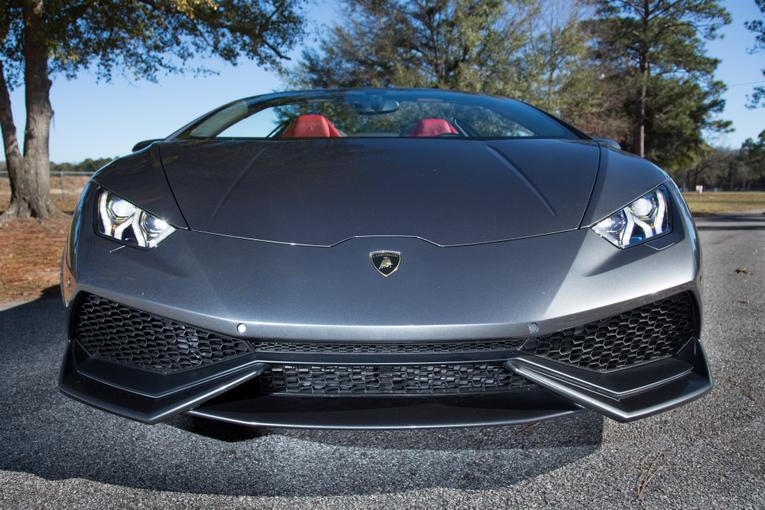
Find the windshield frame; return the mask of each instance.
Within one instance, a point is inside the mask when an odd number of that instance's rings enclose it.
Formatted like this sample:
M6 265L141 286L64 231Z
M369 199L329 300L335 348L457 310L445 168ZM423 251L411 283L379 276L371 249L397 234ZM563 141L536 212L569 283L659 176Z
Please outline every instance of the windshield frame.
M349 89L320 89L273 93L248 97L229 102L199 117L168 136L165 141L195 140L220 141L259 141L278 142L301 141L344 141L364 139L371 140L433 139L471 141L480 140L545 139L570 140L593 140L590 136L570 124L539 108L519 100L474 93L448 91L437 89L385 88L351 88ZM504 108L528 109L555 123L571 136L534 135L530 136L466 136L444 137L386 136L351 136L334 138L312 137L281 138L271 137L221 137L217 135L207 136L191 136L192 132L217 114L239 103L247 102L251 112L220 130L218 134L239 122L268 108L283 106L298 102L325 99L331 99L355 93L411 95L419 99L431 99L442 102L461 104L486 108L501 116L513 119L501 110Z

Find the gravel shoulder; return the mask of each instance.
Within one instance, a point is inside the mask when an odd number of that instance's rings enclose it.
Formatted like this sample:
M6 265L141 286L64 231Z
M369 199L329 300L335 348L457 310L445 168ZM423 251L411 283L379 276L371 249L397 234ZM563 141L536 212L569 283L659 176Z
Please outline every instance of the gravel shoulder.
M765 508L765 324L765 216L704 217L698 223L703 249L705 322L702 336L715 380L715 389L704 398L676 410L630 424L618 424L588 411L557 421L514 427L410 431L314 431L236 428L184 418L156 426L141 425L90 408L61 396L55 388L58 365L66 341L62 335L63 307L53 295L0 311L0 368L6 379L0 394L0 508L8 508L302 508L503 508L507 507L612 508Z

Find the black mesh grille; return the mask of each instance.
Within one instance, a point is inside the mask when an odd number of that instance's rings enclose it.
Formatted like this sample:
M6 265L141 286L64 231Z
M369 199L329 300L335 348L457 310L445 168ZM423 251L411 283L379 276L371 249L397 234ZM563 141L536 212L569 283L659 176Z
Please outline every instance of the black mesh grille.
M462 364L394 365L273 365L256 380L262 393L323 394L351 395L356 394L441 394L493 392L527 388L533 384L504 368L501 363L466 363Z
M379 343L325 342L301 342L240 339L206 331L144 312L92 295L86 295L81 299L74 317L73 334L75 340L93 356L146 369L169 372L204 366L253 352L271 353L356 354L395 354L497 353L496 358L488 354L483 359L507 358L507 352L518 349L554 360L587 368L605 370L620 368L673 355L696 331L696 315L690 294L684 293L608 318L540 337L448 342ZM304 383L311 393L327 378L338 381L332 386L352 388L350 392L364 392L378 384L385 388L394 388L422 376L424 391L462 391L474 375L479 388L503 387L487 372L505 370L499 365L462 365L403 365L393 368L371 365L340 366L330 367L334 372L310 370L301 364L269 376L275 391L292 391Z
M510 351L517 350L524 342L524 338L516 339L511 339L443 342L391 343L356 343L272 341L252 341L253 346L257 352L292 353L322 353L353 354L398 353L423 354L484 352L491 351Z
M252 349L246 341L201 330L170 320L162 318L88 294L80 303L73 330L75 339L91 356L155 371L172 372L208 365L249 353Z
M690 294L684 293L615 316L538 338L529 339L524 345L523 350L557 361L597 370L609 370L658 359L672 355L696 333L695 314Z

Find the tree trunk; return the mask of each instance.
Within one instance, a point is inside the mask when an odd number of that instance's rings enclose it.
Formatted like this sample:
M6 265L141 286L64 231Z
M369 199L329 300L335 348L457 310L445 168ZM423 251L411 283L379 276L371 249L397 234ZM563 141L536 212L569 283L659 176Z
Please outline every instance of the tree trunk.
M645 135L646 113L647 89L647 65L645 69L641 69L641 90L638 105L638 122L636 127L634 152L641 157L645 157ZM643 67L644 63L640 65Z
M2 135L6 164L6 168L9 174L9 178L11 191L11 205L18 202L17 196L19 192L17 184L23 169L23 158L18 143L16 127L14 121L12 111L8 85L5 76L5 70L2 62L0 59L0 127L2 131Z
M48 48L45 42L45 17L43 0L26 0L23 5L24 35L23 41L26 120L23 157L19 155L15 126L11 115L7 84L3 76L0 94L0 112L6 156L12 193L10 205L2 217L32 217L44 219L57 211L50 198L49 191L49 131L53 112L49 100L51 82L48 75Z
M645 39L648 35L650 8L648 0L644 0L641 16L642 18L643 31L642 36L644 40L641 44L639 66L641 84L641 88L638 103L638 117L635 131L633 151L641 157L645 157L645 139L646 117L647 89L650 73L647 42L645 43Z
M693 184L692 185L693 187L688 189L690 189L695 190L698 185L699 177L702 171L702 167L699 165L693 170L692 175Z
M735 191L735 169L734 165L729 164L728 169L729 191Z

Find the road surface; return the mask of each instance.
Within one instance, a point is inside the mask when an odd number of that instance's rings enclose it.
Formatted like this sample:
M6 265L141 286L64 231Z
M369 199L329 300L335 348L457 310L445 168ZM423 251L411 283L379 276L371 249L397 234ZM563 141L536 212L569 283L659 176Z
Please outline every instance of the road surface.
M587 411L566 419L525 426L469 429L358 432L245 429L180 419L168 424L146 426L101 412L63 397L55 388L59 360L64 348L62 305L54 296L0 311L0 366L3 380L0 398L0 508L30 508L215 507L238 508L533 508L537 507L650 508L765 508L765 235L765 215L710 217L698 222L703 246L705 321L703 336L716 384L711 394L682 408L630 424L618 424Z

